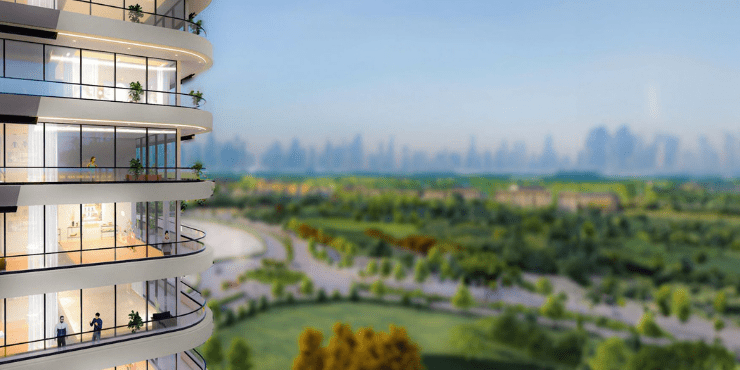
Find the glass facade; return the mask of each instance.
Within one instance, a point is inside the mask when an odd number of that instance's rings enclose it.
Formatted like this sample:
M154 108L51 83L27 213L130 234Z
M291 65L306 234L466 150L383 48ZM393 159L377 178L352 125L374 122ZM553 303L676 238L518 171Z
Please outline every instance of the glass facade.
M177 61L124 54L5 39L0 39L0 60L5 68L0 68L0 77L4 78L0 86L0 93L34 95L95 100L101 100L198 108L200 104L190 96L178 94ZM132 84L138 84L138 89L132 89Z
M177 227L179 204L175 201L160 201L33 206L18 207L17 212L0 214L0 257L5 258L6 266L4 271L17 271L85 264L113 262L191 253L201 250L204 246L196 240L203 234L183 226L184 233Z
M81 182L142 180L153 181L179 180L177 165L177 133L174 129L121 127L71 124L39 123L35 125L0 123L0 182ZM139 177L135 176L129 171L132 160L139 160L144 168Z
M3 334L0 338L0 365L2 365L2 358L20 354L65 346L72 348L81 344L88 345L97 340L106 341L132 333L128 326L132 311L139 314L143 323L139 331L149 332L193 325L202 317L204 300L196 293L182 291L187 288L176 278L166 279L86 289L82 289L20 297L0 299L0 330ZM102 321L100 335L95 333L92 320L97 317ZM60 334L57 330L61 328L62 316L66 329L63 342L59 339Z

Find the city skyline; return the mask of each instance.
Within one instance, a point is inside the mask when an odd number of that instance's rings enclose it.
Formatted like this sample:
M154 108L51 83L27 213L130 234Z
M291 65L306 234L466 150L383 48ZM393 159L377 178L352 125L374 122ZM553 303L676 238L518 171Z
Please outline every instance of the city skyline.
M677 136L681 142L698 148L697 139L702 135L719 144L724 131L734 131L740 119L740 70L737 65L740 54L733 37L740 8L737 2L715 2L710 5L686 1L663 4L632 1L588 3L567 1L555 3L528 2L500 3L474 0L463 2L425 1L357 3L322 1L254 3L227 0L213 4L199 16L204 21L219 64L190 82L188 88L203 91L209 103L204 107L213 113L219 137L248 136L253 151L259 154L275 141L299 137L303 145L322 148L328 139L335 143L351 141L358 132L372 147L391 136L413 150L466 151L471 133L481 144L523 140L528 148L542 149L542 135L552 134L555 149L574 158L590 127L601 124L613 132L626 123L643 138L667 133Z
M736 176L740 174L740 133L725 132L721 142L713 141L702 135L689 145L674 134L664 133L650 137L644 137L633 131L631 127L624 125L617 130L610 130L604 126L596 126L587 131L586 137L577 147L577 155L570 155L556 148L552 134L541 137L542 149L532 148L524 141L503 139L495 143L481 142L471 134L466 150L444 148L425 150L413 150L405 143L399 142L392 136L381 142L370 142L359 133L350 141L326 141L323 146L308 145L295 137L287 141L274 141L262 152L256 152L238 135L227 141L219 141L212 134L183 144L183 163L204 162L205 166L215 172L244 172L267 171L302 173L324 172L331 173L363 172L400 173L458 172L463 173L522 173L543 174L561 171L586 171L612 175L668 175L672 174ZM214 163L221 165L208 166Z

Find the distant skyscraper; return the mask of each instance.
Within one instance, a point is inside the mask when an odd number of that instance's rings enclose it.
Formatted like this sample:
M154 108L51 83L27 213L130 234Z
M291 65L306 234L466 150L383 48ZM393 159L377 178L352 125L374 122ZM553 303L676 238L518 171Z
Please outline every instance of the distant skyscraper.
M282 170L284 163L284 156L281 144L276 140L262 155L261 162L262 166L266 169L271 170Z
M349 150L349 166L351 170L355 171L360 170L364 168L364 162L363 143L361 134L357 134L354 139L350 145Z
M627 126L624 125L618 129L614 136L610 150L608 164L612 171L619 172L629 169L636 149L636 139Z
M285 168L292 170L301 170L305 169L306 157L305 150L301 147L300 142L297 138L294 138L288 151L285 160Z
M538 170L547 172L556 170L558 163L558 157L554 147L552 135L547 135L543 147L543 151L539 160L538 166Z
M607 149L611 138L608 132L604 126L600 126L591 130L586 140L585 151L585 169L591 171L603 171L605 168L607 157Z
M481 166L481 161L476 148L475 137L471 135L471 139L465 165L468 170L476 171L480 170Z

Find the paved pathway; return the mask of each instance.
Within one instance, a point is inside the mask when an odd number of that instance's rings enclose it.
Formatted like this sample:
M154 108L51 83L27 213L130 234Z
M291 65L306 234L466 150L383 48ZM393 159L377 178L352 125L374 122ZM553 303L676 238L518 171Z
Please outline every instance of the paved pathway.
M222 293L220 289L220 280L236 280L236 276L242 271L259 267L261 257L285 259L285 247L273 236L286 234L280 227L246 220L236 221L253 229L264 240L266 249L264 256L245 260L219 263L203 275L203 284L213 292L215 298L226 296L242 290L252 299L264 295L270 297L270 287L262 284L250 282ZM304 272L314 281L315 289L323 288L328 294L335 289L347 295L353 282L361 282L370 283L378 277L360 278L358 273L364 266L367 258L357 258L354 267L343 269L328 265L321 261L315 260L309 253L306 242L291 234L295 253L295 258L291 268ZM607 317L633 325L638 322L643 312L642 303L628 301L625 307L611 306L601 304L591 307L585 297L586 290L565 277L557 276L547 276L552 282L555 293L564 292L569 296L566 306L569 311ZM674 317L665 318L658 315L656 320L660 326L678 339L713 341L716 335L712 322L694 314L687 323L682 324ZM471 293L481 302L503 301L512 304L521 304L531 307L539 307L544 301L544 297L530 292L518 287L500 288L495 291L480 287L470 287ZM458 283L450 281L444 282L433 276L424 283L420 285L413 281L412 270L407 278L397 283L392 277L385 280L388 286L410 289L420 288L427 294L436 294L447 297L453 296ZM727 326L719 335L725 345L740 354L740 329L730 321ZM593 326L590 330L608 336L615 335L613 331ZM452 309L448 302L436 302L433 307L441 309ZM478 314L495 315L496 311L480 308ZM533 281L542 276L526 273L523 278ZM297 287L290 287L285 290L298 295ZM624 336L628 333L622 332L619 336Z

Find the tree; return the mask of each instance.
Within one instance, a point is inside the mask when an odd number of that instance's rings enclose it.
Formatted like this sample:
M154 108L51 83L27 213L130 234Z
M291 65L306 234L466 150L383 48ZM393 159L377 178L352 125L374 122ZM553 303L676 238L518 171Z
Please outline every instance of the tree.
M381 277L386 278L391 274L392 266L390 261L387 257L383 257L385 258L382 258L380 263L379 272Z
M405 329L391 325L388 332L377 332L370 328L362 328L353 333L348 324L336 323L333 328L334 333L326 347L321 347L322 337L321 333L314 329L308 328L302 333L299 342L300 353L293 362L293 370L333 370L356 369L370 370L393 369L420 370L424 368L421 361L420 347L410 340Z
M292 370L324 370L325 352L327 352L321 346L323 339L323 334L317 330L312 328L306 328L299 338L299 355L294 360Z
M543 304L540 308L540 313L544 316L549 318L553 320L558 320L564 317L565 313L565 308L563 303L561 299L553 295L549 295Z
M250 360L251 354L251 349L243 338L238 337L233 340L228 354L228 360L229 370L248 370L252 369L252 365Z
M301 282L300 289L301 294L308 296L312 294L314 290L314 286L312 280L308 277L304 277Z
M421 284L428 278L430 273L428 265L424 259L418 259L414 269L414 279L417 283Z
M386 290L387 290L382 280L377 280L371 285L370 289L371 293L375 295L377 298L382 299L385 294L386 294Z
M645 312L638 323L636 327L638 332L649 337L660 337L663 333L661 329L658 324L654 320L652 312Z
M552 285L549 279L545 278L546 277L541 277L536 281L535 285L535 289L539 294L546 295L546 296L551 294L553 289Z
M402 263L400 262L396 262L393 273L394 278L396 281L400 281L405 279L406 277L406 271Z
M377 274L378 270L377 262L373 259L371 259L366 266L365 270L365 274L368 276L373 276Z
M453 279L454 277L454 273L451 262L446 258L444 258L441 263L440 270L440 279L443 281L449 278L449 279Z
M714 308L717 313L722 314L726 311L727 303L727 299L726 295L724 291L720 291L720 292L716 294L713 304Z
M663 285L658 290L655 295L655 300L660 312L664 316L670 316L671 312L671 304L670 306L672 290L671 287L667 285Z
M438 267L444 258L438 247L437 248L436 246L431 248L428 252L427 257L427 261L430 267Z
M457 308L467 311L471 307L475 305L475 300L468 288L462 281L458 285L457 290L451 300L452 305Z
M218 336L212 335L206 342L203 347L203 355L205 359L209 366L216 367L220 366L224 359L221 342Z
M592 370L620 370L625 369L631 358L632 354L625 344L623 340L617 337L612 337L599 344L596 350L595 356L586 361Z
M677 288L673 290L672 299L672 309L676 314L679 320L684 323L688 320L691 314L691 304L688 292L685 288Z
M279 299L283 297L284 293L284 285L281 281L276 281L272 284L271 291L272 294L275 299Z
M723 330L725 326L725 322L721 318L717 318L714 323L714 327L715 329L718 333L722 330Z

